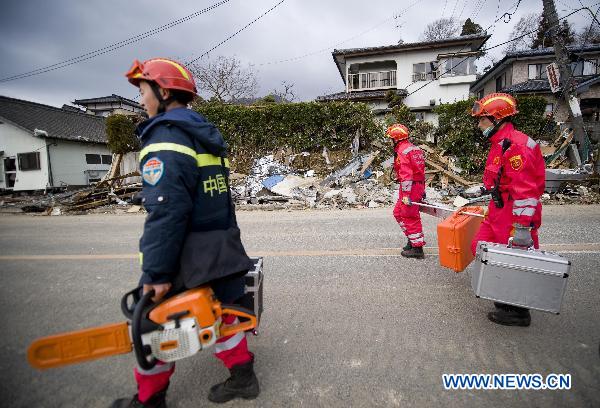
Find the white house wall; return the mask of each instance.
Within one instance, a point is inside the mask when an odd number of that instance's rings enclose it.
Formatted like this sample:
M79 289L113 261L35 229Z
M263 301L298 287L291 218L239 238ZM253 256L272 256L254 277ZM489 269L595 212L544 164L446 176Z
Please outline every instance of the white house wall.
M413 74L413 64L436 61L439 54L448 54L456 52L466 52L470 51L470 47L459 47L438 48L430 50L423 50L407 51L399 53L373 56L355 57L348 58L346 62L347 66L354 64L359 64L370 63L378 61L388 61L392 60L396 61L397 69L396 80L398 89L406 89L409 94L428 82L429 81L421 81L413 82L412 78ZM475 75L470 75L459 78L446 78L445 81L451 84L445 85L440 85L440 80L435 80L420 90L408 96L404 99L404 103L411 108L423 107L430 106L430 102L433 98L438 106L441 103L451 103L469 98L469 91L470 83L475 82ZM464 83L452 83L457 81L464 81Z
M106 145L98 144L73 142L64 140L53 140L52 142L58 144L50 146L50 159L52 166L52 176L55 188L66 185L72 185L79 186L87 184L86 170L98 170L106 172L110 169L110 165L106 164L87 164L85 154L91 154L112 155Z
M0 151L5 151L0 161L0 188L7 188L7 178L4 172L4 159L14 157L17 159L17 154L21 153L40 152L40 170L35 170L21 171L18 167L18 159L16 162L17 167L15 184L13 188L14 191L46 189L48 181L48 163L46 153L46 143L45 139L33 136L30 132L12 124L3 121L0 125Z
M440 85L440 80L435 80L420 90L415 91L420 87L429 81L412 82L413 68L413 64L436 61L438 55L470 50L466 47L455 47L442 49L411 51L397 55L397 83L399 89L406 89L409 94L414 91L416 92L406 97L404 103L410 107L417 107L430 106L430 100L435 99L437 106L441 103L451 103L469 98L469 91L470 83ZM476 78L472 76L473 82Z

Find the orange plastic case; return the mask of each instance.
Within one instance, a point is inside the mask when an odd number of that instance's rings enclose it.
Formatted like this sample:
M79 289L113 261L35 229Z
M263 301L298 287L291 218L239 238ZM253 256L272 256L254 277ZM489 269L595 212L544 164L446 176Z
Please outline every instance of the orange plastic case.
M471 251L471 243L481 224L484 218L463 214L466 212L480 214L484 215L484 210L482 207L474 206L472 207L465 207L445 219L437 225L439 255L440 265L453 270L458 273L463 271L470 264L474 257Z

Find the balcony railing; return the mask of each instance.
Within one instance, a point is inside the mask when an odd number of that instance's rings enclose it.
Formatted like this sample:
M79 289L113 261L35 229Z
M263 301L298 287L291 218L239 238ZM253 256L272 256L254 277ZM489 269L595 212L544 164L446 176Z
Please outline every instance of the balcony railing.
M348 75L348 90L354 90L378 89L385 88L396 87L396 70L391 71L387 71L351 74Z
M434 80L438 78L438 71L434 71L426 73L424 72L418 73L413 73L412 78L412 82L423 81Z

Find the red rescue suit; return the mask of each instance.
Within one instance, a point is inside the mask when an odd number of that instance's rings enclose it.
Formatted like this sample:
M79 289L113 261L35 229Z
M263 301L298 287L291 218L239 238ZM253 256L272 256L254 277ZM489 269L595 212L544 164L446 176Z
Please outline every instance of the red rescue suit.
M539 248L538 230L541 225L542 215L542 207L540 199L545 187L545 163L539 145L532 139L525 134L515 129L512 123L506 123L503 128L496 132L490 139L492 145L488 156L483 177L483 182L487 190L492 189L498 181L498 176L501 165L502 171L499 183L499 188L504 204L503 208L497 208L493 201L489 202L488 213L472 243L472 251L475 255L477 242L482 241L507 244L514 223L532 227L531 233L535 248ZM510 145L504 153L502 147L505 139L510 140Z
M425 190L425 161L423 151L405 139L399 142L395 147L396 159L394 163L394 169L396 173L398 181L400 182L399 199L394 209L394 216L401 228L413 247L421 247L425 245L419 209L418 205L407 205L402 202L403 197L407 197L413 202L420 202L423 198Z

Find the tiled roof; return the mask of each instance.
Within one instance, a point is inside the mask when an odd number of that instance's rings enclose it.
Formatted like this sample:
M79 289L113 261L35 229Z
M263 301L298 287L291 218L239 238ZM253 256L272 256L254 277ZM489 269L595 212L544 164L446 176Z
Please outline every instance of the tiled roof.
M401 43L393 45L373 47L356 48L346 49L335 49L332 54L337 55L361 53L371 52L375 53L383 51L400 51L406 49L426 47L445 46L455 43L477 40L482 40L482 44L490 37L486 34L474 34L470 35L467 35L449 38L442 40L420 42L408 43Z
M523 93L547 93L551 92L550 84L549 84L548 80L529 80L524 82L518 83L502 89L503 92L514 93L514 94ZM600 74L592 77L580 77L575 79L575 84L577 88L594 85L600 78Z
M506 53L506 57L510 58L514 57L514 58L534 56L554 55L554 47L549 47L545 48L515 51ZM587 52L600 51L600 44L587 44L582 46L567 46L567 50L573 52Z
M133 100L114 94L110 96L84 99L80 99L73 101L74 104L82 106L85 106L89 104L105 103L120 102L137 107L138 108L142 109L142 106L137 102Z
M550 92L550 86L548 80L529 80L524 82L518 83L508 87L502 89L503 92L514 93L523 93L546 92Z
M507 53L503 58L487 71L473 83L470 86L471 90L476 89L481 84L486 82L488 78L495 74L502 65L506 65L514 59L533 57L541 57L545 56L552 57L554 56L554 48L552 47L537 49L516 51ZM575 54L595 52L600 52L600 44L588 44L581 46L567 46L568 51Z
M33 102L0 96L0 118L15 124L32 132L36 129L46 131L49 138L61 139L74 141L107 144L107 139L105 127L105 118L85 113L79 113Z
M383 99L389 90L374 90L372 91L359 91L347 93L345 92L340 92L332 94L320 96L317 97L317 101L323 102L328 101L338 101L343 100L358 101L378 99ZM400 96L407 96L407 91L403 89L398 89L394 91Z

